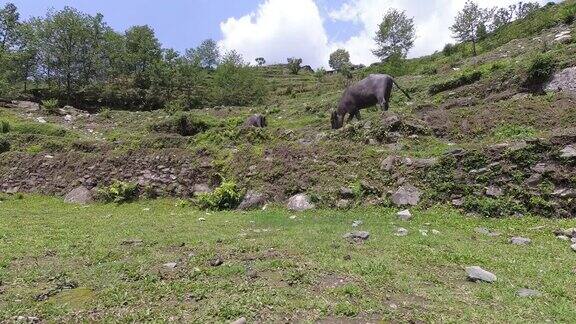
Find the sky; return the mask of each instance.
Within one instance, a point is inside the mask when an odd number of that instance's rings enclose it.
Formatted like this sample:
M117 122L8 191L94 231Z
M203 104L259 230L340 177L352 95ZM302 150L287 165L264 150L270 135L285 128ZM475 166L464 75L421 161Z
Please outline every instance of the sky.
M284 63L287 57L301 57L306 65L327 67L329 54L340 47L349 50L353 64L369 64L377 61L370 51L374 48L374 35L385 13L391 8L405 10L408 16L413 17L416 27L416 39L414 48L409 52L409 57L419 57L441 49L446 43L454 42L448 29L457 13L467 0L163 0L12 0L24 19L44 15L50 7L57 10L70 6L89 14L103 13L106 23L121 33L131 26L147 24L153 28L163 47L175 49L182 53L187 48L196 47L202 40L210 38L218 41L222 51L235 50L242 54L246 61L253 62L256 57L264 57L268 63ZM517 0L476 0L482 7L505 6L519 1ZM548 0L536 0L543 5ZM0 0L2 6L8 1Z

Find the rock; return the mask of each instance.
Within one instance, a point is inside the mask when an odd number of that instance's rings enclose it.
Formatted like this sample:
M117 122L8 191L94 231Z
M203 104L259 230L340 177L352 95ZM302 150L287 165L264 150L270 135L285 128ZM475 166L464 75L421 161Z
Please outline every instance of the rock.
M497 277L492 273L485 270L480 267L476 266L472 266L470 267L466 267L466 271L468 278L472 281L476 282L481 281L491 283L496 281Z
M363 241L368 240L370 235L369 232L365 231L358 231L354 232L346 233L347 234L343 235L343 238L358 241Z
M408 234L408 230L404 228L398 228L395 233L394 235L397 236L401 237L409 235Z
M214 259L209 262L210 266L215 267L219 266L223 264L223 260L220 258L216 258Z
M401 120L400 119L397 115L390 115L386 117L382 120L382 122L383 126L389 130L387 131L397 131L401 128L402 124Z
M128 239L121 242L121 245L141 245L143 242L143 240L139 239Z
M91 193L86 187L82 186L81 186L74 189L67 194L64 199L65 202L71 204L87 204L93 202L93 197Z
M411 185L407 184L400 187L392 196L392 201L395 205L400 206L410 205L415 206L420 202L420 198L422 193L419 189Z
M460 207L464 205L465 201L465 198L461 197L463 198L458 198L454 199L451 201L452 205L456 207Z
M524 298L529 297L539 297L542 295L539 291L531 289L524 288L517 290L517 296L520 297Z
M340 199L336 204L336 208L341 209L346 209L350 207L351 205L351 201L346 199Z
M352 227L358 227L362 225L363 223L363 221L359 220L357 220L352 223Z
M572 43L573 40L571 35L569 34L559 34L555 37L554 41L558 43L564 44L568 44Z
M64 120L67 122L72 122L73 118L71 115L68 114L64 116Z
M429 168L435 166L439 163L439 160L436 158L422 158L420 159L414 159L412 165L417 168Z
M569 67L559 72L555 73L551 80L545 87L545 91L565 91L573 93L576 93L576 67Z
M202 184L196 184L192 187L192 191L194 195L197 195L205 193L210 193L211 191L210 187L206 184L204 183Z
M398 212L397 215L400 220L407 221L411 219L412 217L412 215L410 211L408 210L405 210Z
M419 231L422 236L428 236L428 230L422 229L419 230Z
M14 322L33 323L40 323L40 319L38 317L32 316L16 316L12 318Z
M479 227L475 229L476 232L480 234L486 235L492 237L500 236L501 235L499 232L495 232L483 227Z
M201 217L197 219L199 220L198 221L202 222L206 221L206 219L202 217Z
M240 210L245 210L254 209L262 207L265 203L266 199L264 195L258 192L250 190L246 194L244 198L240 204L238 208Z
M437 235L441 234L441 232L435 229L434 228L431 232L433 233L431 234Z
M510 243L514 245L527 245L531 243L531 239L522 237L513 237L510 239Z
M171 262L163 264L163 267L171 269L175 269L177 267L177 263L175 262Z
M571 249L574 251L576 251L576 243L571 245Z
M570 228L568 229L558 229L554 231L554 234L557 236L565 236L569 238L576 237L576 228Z
M394 155L391 155L381 161L383 162L381 163L380 164L380 169L383 171L389 172L393 170L395 163L396 165L396 160L398 160L398 157Z
M560 157L563 158L575 158L576 156L576 149L574 146L570 145L561 150L561 154Z
M494 186L490 186L486 188L486 192L485 192L487 196L495 197L499 197L503 196L503 190L498 187Z
M40 104L34 102L28 101L14 101L12 102L17 108L22 109L29 111L36 111L40 110Z
M246 324L247 322L246 318L244 317L242 317L230 323L231 324Z
M36 120L38 122L43 124L48 122L46 120L44 117L37 117Z
M342 199L352 199L356 196L351 188L343 187L341 188L340 189L339 194Z
M556 238L564 241L570 241L570 238L567 236L563 235L559 235L555 237L558 237Z
M292 211L303 211L315 208L315 204L311 203L309 197L305 194L298 194L294 196L293 196L289 199L287 204L287 208Z
M534 174L532 174L525 182L524 181L525 185L532 187L536 186L542 182L543 178L542 174L536 173Z

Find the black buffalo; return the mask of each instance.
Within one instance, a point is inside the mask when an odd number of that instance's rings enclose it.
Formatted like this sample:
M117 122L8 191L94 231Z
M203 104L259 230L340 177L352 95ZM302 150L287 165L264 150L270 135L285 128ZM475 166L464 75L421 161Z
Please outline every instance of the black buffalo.
M396 85L404 94L408 99L412 98L401 88L398 85L391 76L383 74L371 74L366 78L348 87L340 100L337 110L332 113L331 118L332 129L338 129L343 126L345 115L349 114L348 122L355 117L360 121L360 110L366 108L373 106L377 104L384 110L389 110L390 98L393 86Z

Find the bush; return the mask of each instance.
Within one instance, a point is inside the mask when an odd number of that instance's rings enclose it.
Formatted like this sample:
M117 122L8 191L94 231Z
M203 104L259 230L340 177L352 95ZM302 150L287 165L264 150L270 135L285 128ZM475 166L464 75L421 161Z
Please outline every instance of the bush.
M301 68L302 60L301 58L289 58L287 59L288 65L288 70L289 70L291 74L298 74Z
M59 104L58 100L56 99L50 99L46 100L43 100L41 103L45 110L50 114L55 114L58 112Z
M0 137L0 154L6 152L8 152L10 149L11 148L10 143L6 138L2 137Z
M216 70L214 76L214 83L216 92L214 96L218 105L235 106L248 106L261 103L264 99L267 92L267 88L263 79L256 69L245 64L240 60L231 59L220 64Z
M138 185L136 184L119 181L114 181L110 186L105 188L99 189L97 193L98 198L103 201L109 203L121 203L128 202L132 201L136 199L138 195Z
M533 86L540 85L549 80L554 72L556 66L556 62L551 55L545 54L538 54L530 60L527 70L527 74L525 84L527 86Z
M182 113L178 113L167 120L152 125L151 128L152 130L157 132L172 133L176 133L182 136L193 136L203 132L209 129L212 125L203 120L202 120L197 117L190 114Z
M456 49L457 49L455 45L449 43L444 46L442 53L446 56L448 57L456 53Z
M8 121L0 120L0 133L7 133L11 130L10 125Z
M420 74L427 75L434 75L438 73L437 67L436 66L427 64L428 65L424 65L420 70Z
M242 197L241 193L236 183L232 181L224 181L221 185L212 192L208 193L203 193L199 195L196 200L196 204L199 208L209 210L229 210L234 209L240 204Z
M464 73L458 77L450 80L435 84L431 85L429 89L429 94L434 95L441 92L458 88L462 86L474 83L480 80L482 76L482 72L478 71L472 71L474 72Z

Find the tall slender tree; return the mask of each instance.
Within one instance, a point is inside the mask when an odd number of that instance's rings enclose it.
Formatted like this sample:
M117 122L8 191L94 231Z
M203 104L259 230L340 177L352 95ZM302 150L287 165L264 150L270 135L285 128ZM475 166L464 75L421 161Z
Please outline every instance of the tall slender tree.
M409 50L413 47L415 39L415 31L413 18L409 18L404 11L399 11L395 9L390 9L385 15L377 30L375 38L377 48L371 52L383 61L384 61L393 56L401 58L405 58Z

